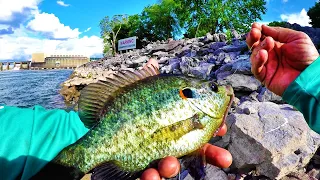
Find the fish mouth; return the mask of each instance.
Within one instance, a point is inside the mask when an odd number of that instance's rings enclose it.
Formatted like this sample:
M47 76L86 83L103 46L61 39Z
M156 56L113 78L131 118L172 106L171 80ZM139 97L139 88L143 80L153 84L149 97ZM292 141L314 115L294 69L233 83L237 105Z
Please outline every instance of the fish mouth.
M221 129L225 123L226 119L227 116L233 102L235 94L234 96L234 93L233 88L229 85L226 86L226 92L228 97L229 95L230 100L227 107L225 112L223 116L223 120L220 126L216 131L213 136L215 137L216 135Z

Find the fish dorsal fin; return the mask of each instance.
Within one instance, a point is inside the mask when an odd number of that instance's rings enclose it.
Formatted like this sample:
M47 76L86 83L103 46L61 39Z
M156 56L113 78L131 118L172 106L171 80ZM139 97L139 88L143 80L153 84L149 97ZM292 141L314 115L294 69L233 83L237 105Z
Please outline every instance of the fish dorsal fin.
M106 112L108 103L112 101L119 91L120 90L127 86L142 80L148 77L155 76L160 74L158 69L152 65L149 67L145 67L141 70L131 71L128 70L124 71L119 71L116 75L115 73L113 78L107 78L103 81L99 81L96 83L92 83L86 86L81 92L81 93L78 105L79 107L79 115L81 120L88 129L94 126Z

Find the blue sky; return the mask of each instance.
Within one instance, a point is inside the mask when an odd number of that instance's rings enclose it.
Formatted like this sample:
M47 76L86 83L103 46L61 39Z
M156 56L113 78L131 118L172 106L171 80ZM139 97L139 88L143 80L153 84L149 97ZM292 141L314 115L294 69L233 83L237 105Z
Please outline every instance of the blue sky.
M17 59L29 60L32 53L36 52L57 53L72 53L83 54L94 57L101 57L103 44L99 32L99 21L105 16L112 16L116 14L136 14L141 12L145 6L158 2L158 0L94 0L90 1L78 0L67 0L63 1L49 0L5 0L0 2L0 60ZM309 21L306 11L315 4L316 0L267 0L267 11L260 23L267 23L275 20L279 21L283 20L292 23L297 23L306 26L310 26Z

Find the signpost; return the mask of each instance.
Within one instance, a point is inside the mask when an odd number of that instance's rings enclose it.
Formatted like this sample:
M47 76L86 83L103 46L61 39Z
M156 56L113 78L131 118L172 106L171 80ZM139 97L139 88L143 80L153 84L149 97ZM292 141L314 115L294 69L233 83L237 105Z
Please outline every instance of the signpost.
M135 35L134 37L130 37L125 39L122 39L118 41L118 51L126 50L131 49L135 49L136 47L136 39L137 39Z

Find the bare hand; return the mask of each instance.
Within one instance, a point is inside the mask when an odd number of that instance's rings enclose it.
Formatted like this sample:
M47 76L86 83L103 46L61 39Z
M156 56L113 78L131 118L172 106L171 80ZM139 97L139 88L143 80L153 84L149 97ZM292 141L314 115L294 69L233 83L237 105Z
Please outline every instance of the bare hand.
M246 40L247 44L253 51L250 59L252 65L251 69L255 77L271 91L278 95L282 96L287 87L293 82L302 71L315 60L319 57L319 53L309 37L309 36L302 32L296 31L290 29L278 27L270 27L265 25L261 25L257 23L253 23L252 28L248 35Z

